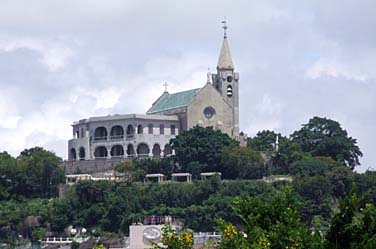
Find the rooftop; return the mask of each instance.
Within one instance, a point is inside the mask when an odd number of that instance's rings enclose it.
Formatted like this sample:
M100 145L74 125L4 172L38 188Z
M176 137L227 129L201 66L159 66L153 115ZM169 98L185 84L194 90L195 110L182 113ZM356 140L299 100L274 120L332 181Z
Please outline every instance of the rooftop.
M193 99L199 91L201 89L199 88L195 89L193 89L185 91L179 92L173 94L169 94L168 92L163 93L163 94L153 105L147 112L147 114L151 114L159 112L178 108L187 106Z

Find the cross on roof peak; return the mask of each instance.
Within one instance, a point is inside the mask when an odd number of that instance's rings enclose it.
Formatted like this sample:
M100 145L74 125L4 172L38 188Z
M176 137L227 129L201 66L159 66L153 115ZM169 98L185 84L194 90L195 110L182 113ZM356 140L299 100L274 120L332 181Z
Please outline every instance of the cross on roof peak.
M169 92L167 90L168 84L166 81L163 85L165 88L165 92Z
M224 19L222 22L223 26L222 27L224 30L224 38L227 38L227 30L228 28L226 18L225 16Z

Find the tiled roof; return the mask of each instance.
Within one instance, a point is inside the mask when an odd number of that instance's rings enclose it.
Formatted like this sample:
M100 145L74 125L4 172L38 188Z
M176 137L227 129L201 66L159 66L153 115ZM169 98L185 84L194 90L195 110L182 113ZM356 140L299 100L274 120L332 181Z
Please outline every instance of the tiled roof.
M201 88L196 88L198 89L194 89L176 93L173 94L165 93L158 99L148 111L147 114L150 114L167 110L169 110L181 107L187 106L193 99L196 95L200 89Z

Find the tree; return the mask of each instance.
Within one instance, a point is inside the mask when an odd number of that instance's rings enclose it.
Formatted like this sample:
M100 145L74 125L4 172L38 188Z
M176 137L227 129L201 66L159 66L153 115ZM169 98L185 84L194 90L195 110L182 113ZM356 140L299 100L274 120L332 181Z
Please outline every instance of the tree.
M358 196L353 188L349 196L341 201L339 208L340 210L332 219L329 231L326 235L324 244L325 248L344 249L367 249L376 248L376 207L371 204L363 204L364 196Z
M226 179L258 179L263 177L265 172L265 168L264 161L261 156L260 153L255 151L250 148L246 147L232 146L224 149L222 157L222 165L220 169L222 173L222 177Z
M257 133L255 137L251 138L248 139L247 143L247 147L249 147L257 151L274 151L276 148L276 141L277 135L279 140L284 137L280 134L278 132L278 134L273 131L268 130L264 130L262 131Z
M165 226L162 228L162 232L163 232L161 241L163 245L164 246L154 245L154 249L160 249L164 248L171 249L192 249L194 241L193 240L193 235L191 232L184 230L179 233L176 232L176 230L172 229L171 226Z
M269 173L276 174L286 174L290 173L290 166L295 162L302 159L303 157L308 155L303 152L298 144L293 142L286 137L276 133L274 131L264 130L265 131L258 132L256 136L248 140L248 147L261 152L264 154L267 160L266 164L269 169ZM276 141L278 136L278 146L277 148Z
M234 225L219 220L219 230L222 235L222 239L220 243L220 248L319 248L320 241L317 235L312 235L308 229L301 224L297 207L297 200L290 187L284 191L272 196L266 201L259 198L252 197L245 199L238 199L234 204L235 213L240 217L243 222L243 231L238 230Z
M327 156L346 165L353 170L358 164L360 166L359 159L362 155L362 153L357 145L357 141L351 137L349 137L346 130L342 129L340 124L336 121L330 119L317 117L314 117L299 130L294 132L291 136L292 141L300 145L303 151L311 153L314 156Z
M180 134L174 139L171 140L172 147L175 151L175 157L177 162L181 165L186 165L191 162L195 161L201 164L205 164L208 166L205 170L209 171L213 171L217 170L218 164L220 162L224 148L231 145L237 145L237 142L229 137L228 135L223 133L219 130L215 130L211 127L204 127L196 126L191 129Z
M18 164L22 173L25 178L24 187L25 195L30 196L46 197L57 196L58 192L58 184L62 182L64 178L64 175L62 170L59 166L62 160L55 153L42 149L44 148L36 147L35 148L27 149L22 152L18 157Z

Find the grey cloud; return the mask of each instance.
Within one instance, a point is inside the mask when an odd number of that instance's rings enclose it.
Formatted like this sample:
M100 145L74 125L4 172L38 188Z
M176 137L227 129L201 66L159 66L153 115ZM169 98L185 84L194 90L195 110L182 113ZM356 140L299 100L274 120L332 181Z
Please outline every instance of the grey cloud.
M241 76L241 128L251 136L263 128L272 128L286 135L297 129L313 115L325 116L338 120L352 137L357 138L364 154L362 171L371 166L376 167L375 146L376 98L376 34L373 30L376 25L376 4L374 0L364 1L254 1L242 0L234 2L224 1L157 1L83 0L53 2L38 0L31 5L28 0L0 3L0 86L14 102L14 115L21 115L16 129L0 129L0 136L8 137L0 146L0 150L11 150L15 154L34 142L56 151L61 157L66 157L66 141L71 135L70 125L72 121L91 116L133 112L144 112L163 90L162 83L168 80L172 92L202 85L205 81L207 68L215 69L222 38L220 22L225 15L229 22L229 41L236 69ZM43 51L25 47L9 51L1 50L1 44L23 40L30 40L46 49L59 48L73 53L62 66L54 71L43 63ZM58 118L60 123L47 131L24 128L39 115L47 122ZM18 143L11 143L10 137L16 134L17 128L27 139ZM106 102L105 97L112 98L112 102Z

